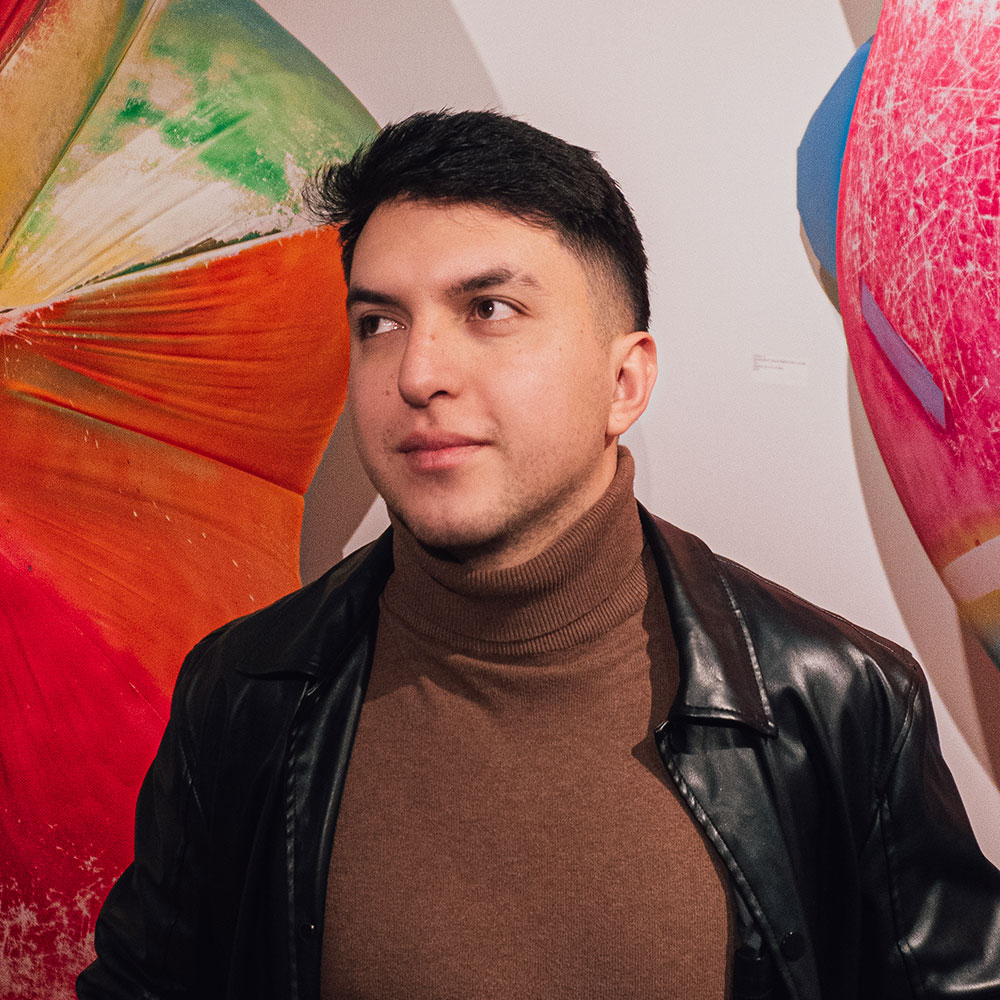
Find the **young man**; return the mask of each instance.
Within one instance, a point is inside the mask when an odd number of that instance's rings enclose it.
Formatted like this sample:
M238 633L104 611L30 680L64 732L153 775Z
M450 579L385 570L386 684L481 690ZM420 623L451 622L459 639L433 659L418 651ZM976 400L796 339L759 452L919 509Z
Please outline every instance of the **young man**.
M352 334L351 405L362 461L391 512L393 530L301 591L208 637L193 651L179 677L170 723L137 805L136 860L111 892L97 927L98 961L79 978L80 997L331 998L813 998L1000 997L1000 875L981 857L937 745L925 684L908 653L713 555L701 542L638 508L632 493L632 458L616 442L645 408L656 373L641 236L622 194L590 153L492 112L418 115L383 131L368 149L320 179L312 202L341 232Z

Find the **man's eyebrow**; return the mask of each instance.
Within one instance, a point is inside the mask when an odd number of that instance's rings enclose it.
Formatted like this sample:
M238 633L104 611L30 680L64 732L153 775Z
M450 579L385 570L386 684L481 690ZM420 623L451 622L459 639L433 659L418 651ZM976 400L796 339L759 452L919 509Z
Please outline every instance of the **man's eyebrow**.
M518 271L507 267L498 267L468 277L454 283L448 287L447 292L448 297L456 297L505 285L521 285L535 288L540 287L539 282L530 273Z
M397 299L388 294L360 286L351 286L346 297L346 305L348 309L356 303L362 303L376 305L398 305Z
M505 285L519 285L536 288L540 287L538 280L529 273L502 266L484 271L459 280L448 286L445 293L449 299ZM372 305L398 305L399 301L396 297L384 292L358 285L351 285L346 298L346 306L349 310L354 305L360 303Z

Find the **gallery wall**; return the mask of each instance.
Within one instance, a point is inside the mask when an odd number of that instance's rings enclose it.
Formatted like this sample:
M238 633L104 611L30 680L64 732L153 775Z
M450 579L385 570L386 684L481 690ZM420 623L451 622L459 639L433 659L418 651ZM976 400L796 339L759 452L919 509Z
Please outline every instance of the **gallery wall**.
M381 122L421 108L497 106L597 153L624 189L638 216L651 261L653 330L660 352L660 379L648 412L626 441L638 460L637 494L651 509L706 539L710 545L820 604L915 650L932 681L943 745L984 850L1000 863L1000 673L962 629L949 598L912 532L879 458L853 382L838 315L821 292L801 246L795 202L795 150L810 115L859 42L871 34L877 15L876 0L776 1L767 4L638 2L628 9L602 0L583 7L568 0L439 0L416 8L397 0L358 5L310 0L266 0L264 6L326 61ZM306 579L385 525L384 514L359 471L346 425L338 429L308 499L301 558Z

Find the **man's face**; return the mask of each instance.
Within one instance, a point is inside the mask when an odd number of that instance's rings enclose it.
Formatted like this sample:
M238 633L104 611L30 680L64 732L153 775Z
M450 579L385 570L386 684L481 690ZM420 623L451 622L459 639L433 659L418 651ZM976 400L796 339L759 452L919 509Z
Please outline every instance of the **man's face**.
M360 456L368 474L390 508L424 545L489 566L513 565L539 552L601 497L616 469L615 437L607 432L617 370L608 325L620 310L604 303L595 310L593 272L551 232L484 206L398 200L379 205L363 229L354 252L348 299L352 341L350 398Z

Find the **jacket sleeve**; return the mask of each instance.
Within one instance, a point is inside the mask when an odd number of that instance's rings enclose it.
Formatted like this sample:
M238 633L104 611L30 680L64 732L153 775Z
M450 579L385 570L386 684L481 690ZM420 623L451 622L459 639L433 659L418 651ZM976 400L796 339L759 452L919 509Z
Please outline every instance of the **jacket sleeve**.
M941 755L926 682L918 670L903 725L885 775L873 830L863 855L868 912L872 915L866 979L875 998L1000 998L1000 874L981 853L951 775Z
M95 935L97 958L77 979L77 993L81 1000L112 1000L211 996L211 975L207 976L198 944L206 938L201 925L208 908L204 905L210 856L204 808L194 783L197 764L195 729L190 713L192 680L198 679L199 646L187 657L176 686L169 721L157 753L141 787L136 808L134 860L113 887L98 917Z

